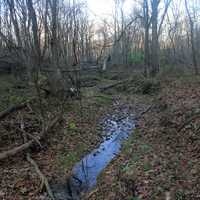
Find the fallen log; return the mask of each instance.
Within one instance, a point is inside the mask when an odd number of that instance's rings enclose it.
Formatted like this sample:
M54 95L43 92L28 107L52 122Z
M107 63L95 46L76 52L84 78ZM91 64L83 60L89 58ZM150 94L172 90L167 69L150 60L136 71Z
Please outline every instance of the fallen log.
M138 113L140 114L133 119L135 120L139 120L141 117L152 109L153 105L149 105L151 106L147 107L147 109L146 109L140 113ZM116 120L116 122L122 121L123 120L127 118L127 116L122 116L122 117Z
M124 84L130 81L128 80L124 80L126 81L121 81L107 86L99 88L101 93L102 92L103 92L107 90L115 87L119 85Z
M31 140L23 144L22 145L7 151L0 153L0 160L2 160L15 155L18 153L22 152L28 149L34 144L38 144L38 141L39 141L43 139L46 135L56 124L62 120L62 117L60 116L58 117L51 121L51 122L47 127L40 135L37 142L36 140Z

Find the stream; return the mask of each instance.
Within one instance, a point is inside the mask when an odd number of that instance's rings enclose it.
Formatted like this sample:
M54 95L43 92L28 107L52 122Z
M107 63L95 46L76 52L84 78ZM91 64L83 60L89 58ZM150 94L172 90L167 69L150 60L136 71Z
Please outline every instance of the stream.
M72 175L65 185L56 189L56 199L63 200L76 200L80 199L81 193L86 193L93 189L96 185L97 179L100 174L106 167L114 157L118 155L121 149L122 144L129 136L132 132L135 127L134 116L128 112L128 109L124 109L119 111L115 114L109 115L101 122L103 129L103 135L105 135L102 142L97 149L94 150L83 158L82 160L75 165L72 171Z

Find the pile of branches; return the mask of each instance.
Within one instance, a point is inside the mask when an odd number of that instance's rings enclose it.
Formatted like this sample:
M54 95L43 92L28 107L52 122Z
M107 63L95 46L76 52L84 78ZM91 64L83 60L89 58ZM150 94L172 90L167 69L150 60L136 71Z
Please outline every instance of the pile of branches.
M48 134L56 125L62 121L62 115L60 114L51 118L45 126L42 126L38 116L33 110L31 106L31 102L25 102L25 103L13 106L1 112L0 113L0 147L1 145L0 152L0 162L3 162L10 158L18 155L23 153L29 163L33 166L41 181L41 190L45 188L50 198L54 200L54 197L47 179L40 169L36 162L31 157L31 153L36 149L44 149L43 146Z

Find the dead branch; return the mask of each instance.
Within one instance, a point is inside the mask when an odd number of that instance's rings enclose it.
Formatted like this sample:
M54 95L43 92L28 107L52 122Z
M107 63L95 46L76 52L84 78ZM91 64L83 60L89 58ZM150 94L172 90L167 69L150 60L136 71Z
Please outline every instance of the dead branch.
M43 132L42 137L45 137L48 132L58 123L62 121L63 117L62 119L62 115L59 115L59 116L53 119L46 128Z
M41 183L40 190L41 192L45 186L45 188L50 198L53 200L55 199L52 191L50 187L47 179L45 175L42 173L37 164L31 157L29 152L27 152L26 155L27 161L30 162L31 165L33 165L35 169L37 174L38 174L40 179L41 179ZM24 125L23 120L22 118L21 125L21 129L23 134L24 142L27 142L27 135L25 131L24 130Z
M49 196L52 200L55 200L53 193L49 184L48 180L44 174L42 173L37 164L31 157L29 153L28 152L26 156L28 161L34 168L35 168L36 172L41 180L41 185L40 189L42 190L45 186L45 188Z
M122 84L124 84L128 82L128 80L124 80L126 81L121 81L107 86L103 87L100 88L100 92L103 92L107 90Z
M10 150L0 153L0 160L2 160L9 157L16 155L16 154L24 151L30 148L33 144L37 143L39 143L35 141L37 140L29 140L31 141L27 142L22 145L15 148L11 150ZM62 117L60 116L58 117L51 121L51 122L44 130L40 135L40 138L39 136L38 141L42 140L46 135L56 124L62 120Z
M27 149L31 147L33 145L34 141L35 140L32 140L26 143L11 150L10 150L0 153L0 160L2 160L9 157L13 156L20 152L22 152Z
M153 105L150 105L150 106L139 114L135 119L136 120L140 119L143 115L150 111L153 107Z
M24 131L24 129L21 129L17 128L17 130L21 131L23 134L24 135L29 137L30 139L35 141L35 143L37 143L40 147L41 149L42 147L42 145L40 141L39 142L39 137L36 137L31 134Z

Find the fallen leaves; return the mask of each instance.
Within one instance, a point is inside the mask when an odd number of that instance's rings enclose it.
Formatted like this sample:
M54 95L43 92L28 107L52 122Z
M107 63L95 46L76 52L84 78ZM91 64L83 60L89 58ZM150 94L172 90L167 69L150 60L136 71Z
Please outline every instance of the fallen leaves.
M133 139L130 138L129 143L118 159L106 169L114 176L113 183L106 184L109 177L102 177L100 184L98 195L101 197L96 196L89 199L102 200L114 200L119 199L130 200L129 194L118 186L123 184L123 179L133 179L135 183L135 195L131 198L149 200L173 199L182 200L187 199L196 200L200 199L200 134L199 130L200 118L198 117L191 121L178 132L179 127L200 108L200 85L195 82L185 82L173 80L167 84L165 83L161 92L155 101L155 107L138 121L139 128ZM130 189L134 186L126 185L127 189ZM120 177L117 176L119 170L120 172ZM114 194L110 197L110 193ZM115 182L121 182L118 184Z

